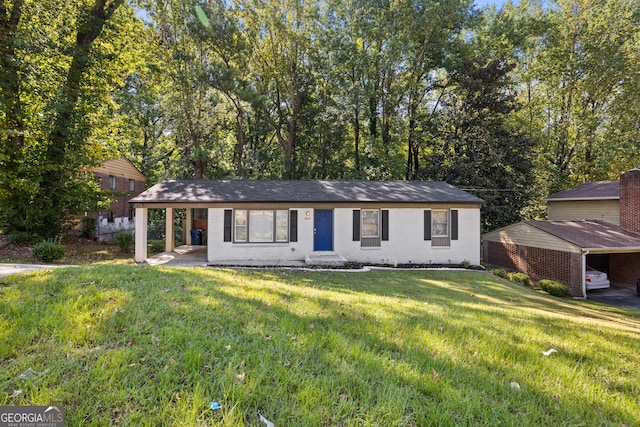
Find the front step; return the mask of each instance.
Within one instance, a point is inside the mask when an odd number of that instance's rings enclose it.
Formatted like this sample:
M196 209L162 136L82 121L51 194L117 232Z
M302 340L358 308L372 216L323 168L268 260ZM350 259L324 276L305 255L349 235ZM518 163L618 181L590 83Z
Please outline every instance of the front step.
M347 261L345 258L338 254L316 254L312 255L307 255L305 259L305 264L308 265L322 266L333 267L340 267L344 266Z

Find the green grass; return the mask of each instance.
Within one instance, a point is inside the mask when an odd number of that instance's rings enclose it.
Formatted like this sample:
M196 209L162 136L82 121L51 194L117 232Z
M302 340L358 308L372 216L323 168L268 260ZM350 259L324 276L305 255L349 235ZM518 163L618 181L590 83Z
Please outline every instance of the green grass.
M161 268L105 265L40 272L0 279L0 405L64 405L67 425L258 425L258 411L278 426L333 426L370 425L385 426L478 425L533 426L640 425L640 315L632 310L605 307L595 303L550 297L488 274L473 272L382 271L352 274L344 273ZM48 373L26 382L16 377L29 368ZM210 401L220 402L222 410L210 411ZM547 358L541 353L552 347L558 351ZM509 386L517 381L520 391Z

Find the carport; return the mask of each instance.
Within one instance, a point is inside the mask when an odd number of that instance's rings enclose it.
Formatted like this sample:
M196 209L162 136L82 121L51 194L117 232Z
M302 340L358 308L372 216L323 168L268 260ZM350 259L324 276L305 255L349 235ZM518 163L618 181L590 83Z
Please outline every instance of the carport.
M585 220L583 221L523 221L486 234L482 237L483 261L509 270L526 272L535 282L544 279L553 279L566 284L571 296L587 298L585 275L587 265L608 272L612 288L635 288L636 281L640 276L640 235L603 221Z

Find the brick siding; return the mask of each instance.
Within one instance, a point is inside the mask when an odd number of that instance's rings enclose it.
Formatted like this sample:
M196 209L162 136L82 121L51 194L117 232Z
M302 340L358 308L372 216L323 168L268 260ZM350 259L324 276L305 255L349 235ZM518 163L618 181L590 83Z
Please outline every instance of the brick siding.
M485 242L485 261L492 265L513 271L520 271L526 273L535 281L543 279L551 279L564 283L568 288L569 296L582 296L581 254L547 249L496 242Z
M634 170L620 176L620 224L622 228L638 233L640 233L640 171Z
M640 253L625 253L623 254L611 254L609 258L609 277L612 287L626 287L635 286L637 280L640 279Z
M120 193L119 195L110 197L113 201L109 210L114 211L114 218L127 218L129 214L129 200L143 192L145 189L145 183L134 179L134 191L129 191L129 178L121 177L115 177L116 183L116 189L110 189L110 175L101 173L95 173L95 176L101 180L101 188L104 190ZM98 213L106 219L108 211L106 209Z

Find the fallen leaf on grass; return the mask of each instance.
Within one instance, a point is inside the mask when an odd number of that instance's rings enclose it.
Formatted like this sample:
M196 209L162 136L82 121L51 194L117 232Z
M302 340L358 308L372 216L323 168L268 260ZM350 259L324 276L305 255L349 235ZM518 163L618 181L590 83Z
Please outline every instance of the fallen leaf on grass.
M520 391L521 389L521 388L518 382L512 381L510 384L510 388L516 391Z
M230 351L231 349L231 345L226 345L225 347L227 351Z
M23 395L23 391L21 390L13 390L12 396L11 394L9 397L10 398L15 398L19 397Z
M432 368L432 376L433 380L438 381L439 381L440 377L440 375L435 371L436 370Z
M236 375L236 380L240 382L243 382L245 378L245 372L241 372L243 373Z
M549 356L553 353L555 353L558 351L552 348L550 349L542 352L544 356Z

